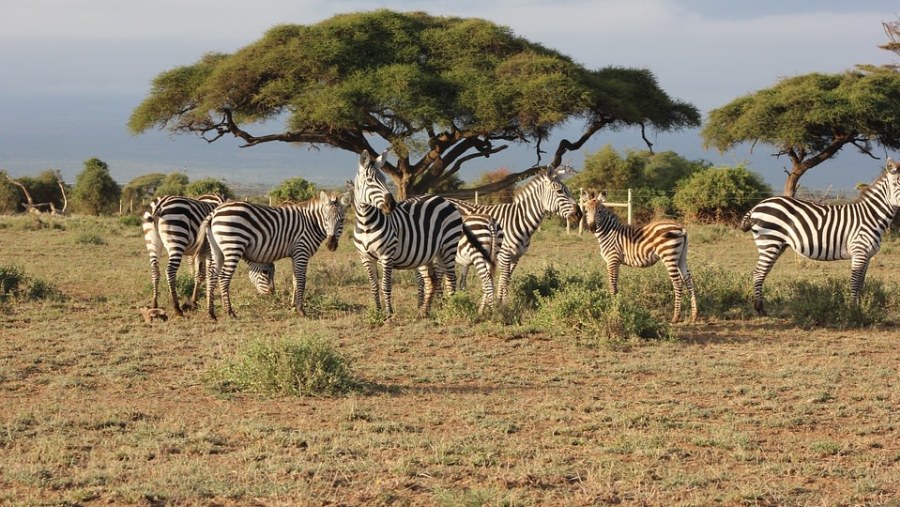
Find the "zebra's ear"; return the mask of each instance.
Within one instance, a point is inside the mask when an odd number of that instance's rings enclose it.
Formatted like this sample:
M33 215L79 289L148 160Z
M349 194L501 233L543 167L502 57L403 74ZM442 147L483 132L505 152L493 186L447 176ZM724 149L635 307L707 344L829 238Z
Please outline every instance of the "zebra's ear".
M365 150L360 153L359 160L359 165L362 167L368 167L370 163L371 159L370 155L367 150Z
M892 174L896 174L900 168L900 164L899 164L891 158L889 157L887 158L886 167L887 171Z
M319 199L321 204L328 204L331 200L329 196L325 191L321 190L320 189Z
M339 201L341 205L345 207L350 205L352 197L352 193L349 191L340 195L340 197Z
M602 203L608 202L607 201L608 192L609 191L605 190L598 194L597 199Z
M375 161L375 167L380 170L383 166L386 160L386 156L389 150L390 149L385 149L379 156Z

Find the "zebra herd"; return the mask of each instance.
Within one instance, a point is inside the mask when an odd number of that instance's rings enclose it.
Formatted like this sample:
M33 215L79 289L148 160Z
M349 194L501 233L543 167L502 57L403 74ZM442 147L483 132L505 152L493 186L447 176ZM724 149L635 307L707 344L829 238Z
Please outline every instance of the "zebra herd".
M198 287L206 280L208 315L215 320L214 297L218 288L226 313L235 318L229 287L239 260L248 262L250 279L259 293L274 292L274 262L290 256L293 270L293 307L303 316L307 265L322 242L333 252L342 234L346 210L352 204L355 213L354 244L368 276L374 308L389 318L393 315L392 281L394 269L415 269L418 282L418 311L425 316L436 294L442 290L451 296L457 287L457 265L464 277L467 266L474 265L483 287L479 309L508 301L510 278L546 213L579 222L583 216L596 238L607 268L610 293L617 294L619 266L649 267L660 261L665 265L676 295L672 322L680 320L684 288L690 296L690 320L696 320L698 312L695 288L687 263L688 236L684 227L672 220L659 220L639 227L623 224L604 204L606 194L589 191L581 209L555 168L548 166L523 186L510 204L482 205L436 195L420 196L396 202L382 172L385 154L374 158L366 150L360 154L357 172L344 195L322 193L307 203L275 207L223 200L220 196L205 196L195 199L167 195L154 200L144 215L143 230L150 261L153 288L152 307L158 307L159 259L165 249L168 257L166 277L175 314L182 314L175 288L175 275L185 254L194 257L194 292L186 306L195 306ZM888 158L886 171L851 204L825 205L788 197L774 197L761 201L744 216L739 228L752 232L759 256L753 275L754 309L764 316L762 284L778 258L788 246L803 256L817 260L851 260L851 302L857 304L870 258L878 252L883 235L900 208L900 164Z

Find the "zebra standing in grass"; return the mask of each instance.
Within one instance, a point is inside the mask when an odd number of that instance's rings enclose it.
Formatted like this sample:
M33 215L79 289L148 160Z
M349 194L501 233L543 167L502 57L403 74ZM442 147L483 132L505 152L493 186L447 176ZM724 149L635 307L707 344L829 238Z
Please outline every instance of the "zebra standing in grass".
M206 259L209 251L199 249L198 232L200 224L213 209L224 201L223 196L216 194L207 194L194 199L180 196L162 196L153 200L150 205L150 211L144 213L142 226L145 243L150 259L152 288L153 292L151 307L158 308L160 270L159 261L164 248L168 256L166 276L174 312L178 315L183 315L183 310L178 301L176 289L176 273L185 255L193 257L194 287L188 306L192 308L196 306L198 293L206 274ZM249 276L254 285L260 293L266 294L274 291L274 264L250 264Z
M459 207L463 215L476 214L485 214L494 218L500 225L503 235L503 243L497 255L498 283L499 301L503 302L507 299L509 290L509 280L520 258L526 252L534 233L542 221L546 212L555 213L565 219L581 220L582 212L566 185L558 178L565 170L548 166L517 192L512 203L489 205L479 205L457 199L448 199Z
M618 278L620 265L636 267L649 267L661 260L666 268L674 289L675 303L672 322L680 321L683 291L686 286L691 300L691 322L696 320L698 309L692 277L687 266L688 238L685 227L671 220L657 220L639 227L621 223L617 216L603 204L606 200L606 193L589 190L584 205L584 212L588 228L593 231L599 245L601 254L607 265L609 292L614 295L618 294Z
M470 240L468 235L463 235L458 246L455 261L460 270L457 279L457 285L459 289L464 289L469 265L474 265L477 273L482 282L482 296L479 306L479 311L483 311L486 307L494 305L494 290L493 277L498 253L503 241L503 232L498 222L492 216L485 214L462 215L463 224L471 231L473 240ZM418 291L418 300L420 307L424 300L424 279L419 273L417 277ZM485 259L483 252L488 254L489 258ZM480 248L475 247L474 241L479 244Z
M360 155L358 170L352 185L354 196L353 200L356 216L354 241L369 278L371 291L376 311L382 311L381 296L384 300L385 317L390 319L393 314L392 289L392 269L417 269L424 280L424 291L419 310L421 316L427 314L439 281L444 279L447 295L453 295L456 286L455 259L461 236L471 233L463 224L459 210L445 198L438 196L425 196L408 199L397 203L388 189L381 168L384 163L384 154L373 160L366 150ZM377 273L377 263L383 268L380 294ZM484 258L489 259L489 254L482 252Z
M207 283L208 314L215 320L214 295L217 283L221 283L220 289L225 311L232 317L236 317L230 299L230 285L236 266L242 258L251 262L269 264L286 257L291 257L293 266L293 294L292 303L299 315L306 315L303 306L308 262L324 240L329 251L334 251L337 247L343 228L347 196L329 195L321 191L319 197L301 205L273 207L242 202L228 202L217 207L202 224L201 229L210 247L216 265L210 271Z
M844 205L824 205L789 197L771 197L760 202L743 217L740 227L744 232L752 231L759 256L753 273L754 293L754 307L758 314L765 315L762 292L763 282L777 260L788 245L801 255L814 260L851 260L850 296L852 305L858 304L870 259L878 252L885 231L900 209L900 165L888 157L885 173L865 189L853 203Z

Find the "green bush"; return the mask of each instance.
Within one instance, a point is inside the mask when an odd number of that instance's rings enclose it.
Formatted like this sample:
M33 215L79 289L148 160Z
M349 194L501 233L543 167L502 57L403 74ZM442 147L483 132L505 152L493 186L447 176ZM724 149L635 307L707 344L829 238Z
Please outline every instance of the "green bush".
M789 297L785 300L785 309L789 317L796 325L805 328L828 326L843 328L854 328L865 327L888 322L888 309L900 304L898 294L888 292L881 281L875 279L866 281L858 305L849 305L849 285L846 279L827 278L824 282L796 281L788 284Z
M119 218L120 225L121 224L128 227L140 227L142 224L142 218L137 215L124 215Z
M61 291L42 279L32 278L26 275L24 270L16 266L0 266L0 302L5 302L14 299L29 301L46 300L62 300L64 297Z
M204 178L188 183L184 189L185 195L189 197L197 197L209 194L218 194L227 199L234 199L235 195L228 185L222 181L212 178Z
M351 376L349 362L328 343L318 338L305 337L301 338L254 338L244 345L235 357L212 371L209 377L215 388L221 392L247 391L268 394L313 395L333 395L347 391L355 385Z
M75 243L79 244L88 245L96 245L98 246L107 244L106 240L99 234L95 232L89 231L84 231L76 235L74 239Z
M11 297L16 297L21 291L21 287L26 281L25 271L16 266L0 266L0 299L4 299Z
M104 161L92 157L84 162L84 170L76 176L76 182L72 192L72 196L79 210L83 213L94 215L115 212L118 208L122 191L120 186L115 182L110 174L108 166Z
M758 174L752 172L741 166L735 167L716 167L704 169L679 182L673 200L675 208L688 219L710 222L722 222L737 223L745 212L762 199L771 195L771 189Z
M289 201L296 202L304 202L314 197L317 192L316 186L301 177L297 177L283 181L268 193L276 205Z

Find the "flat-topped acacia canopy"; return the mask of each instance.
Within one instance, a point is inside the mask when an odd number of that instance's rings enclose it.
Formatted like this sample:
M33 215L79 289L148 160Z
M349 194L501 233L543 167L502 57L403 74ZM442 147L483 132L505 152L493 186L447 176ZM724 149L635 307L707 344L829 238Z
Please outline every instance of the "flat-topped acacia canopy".
M649 70L612 67L588 70L561 53L515 35L509 28L476 18L440 17L418 12L375 11L337 15L314 25L279 25L268 30L261 39L231 54L209 53L194 64L164 71L155 78L149 95L133 112L127 127L135 134L154 128L199 135L211 143L230 133L248 146L275 141L330 146L355 152L374 151L369 139L384 138L398 157L397 164L384 166L403 196L435 190L454 177L466 161L495 154L513 142L534 144L538 154L553 130L569 119L580 119L586 126L579 140L560 140L550 163L559 164L565 152L578 149L603 126L640 125L665 132L699 125L700 115L694 106L668 97ZM251 127L278 125L283 117L283 131L260 134L251 133ZM528 169L511 177L509 182L532 173Z

